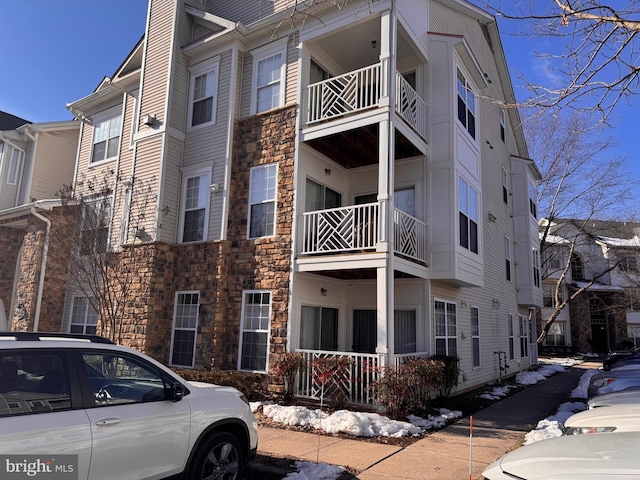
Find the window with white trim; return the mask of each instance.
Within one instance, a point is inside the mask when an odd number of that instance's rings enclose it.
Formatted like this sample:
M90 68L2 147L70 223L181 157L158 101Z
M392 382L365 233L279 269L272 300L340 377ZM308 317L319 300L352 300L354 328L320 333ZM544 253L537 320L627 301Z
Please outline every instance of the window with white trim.
M506 142L506 121L505 117L506 117L505 111L504 109L500 109L500 137L503 142Z
M241 322L239 362L239 370L261 372L267 372L267 365L269 330L271 314L271 293L268 291L243 291Z
M122 110L121 106L117 106L94 117L93 130L93 135L91 159L91 163L96 163L101 161L115 159L118 155L122 125Z
M269 236L273 236L275 232L276 196L277 178L277 164L272 164L251 168L250 181L248 227L248 238L255 238Z
M470 307L471 324L472 346L472 350L473 368L477 368L481 366L480 353L480 330L479 307Z
M459 210L459 241L460 245L474 253L478 254L478 194L476 190L460 176L459 179L458 204Z
M196 291L184 291L182 292L176 292L175 300L170 359L171 359L170 365L193 368L195 363L195 351L199 312L199 300L200 294Z
M83 222L81 242L81 254L86 255L94 253L102 253L106 252L109 246L109 228L111 220L112 210L112 195L106 195L85 200L83 206Z
M528 185L529 205L530 209L530 213L533 217L537 219L537 190L535 185L533 182L529 182Z
M14 147L13 149L9 165L9 170L7 178L7 184L16 185L18 180L22 164L23 155L24 155L22 151Z
M253 59L252 96L251 114L263 112L280 106L284 104L284 83L286 72L286 38L271 45L252 51Z
M529 329L528 324L528 317L521 315L517 315L519 316L520 338L520 347L521 357L524 358L528 356L529 339L528 336Z
M98 314L92 304L91 300L85 296L78 296L73 297L70 321L69 333L86 334L96 334L98 319Z
M560 304L563 302L562 288L555 285L543 285L543 307L550 308L555 307L555 301L556 289L558 289L558 300Z
M625 294L627 305L627 310L635 312L640 312L640 288L625 288Z
M533 280L534 286L539 287L540 287L540 272L539 259L538 250L536 249L532 249L533 276Z
M504 238L505 258L505 272L507 281L511 281L511 241L509 237L505 236Z
M514 361L515 357L515 348L514 325L514 317L512 313L508 313L508 331L509 353L509 359Z
M476 139L476 126L475 103L475 95L470 84L460 69L457 69L457 113L459 122L464 126L472 138Z
M618 265L619 270L626 272L631 272L638 273L638 257L634 255L630 255L623 258Z
M190 128L215 124L216 119L217 96L219 72L220 57L216 57L194 66L189 69L190 75L189 110L188 115Z
M207 239L208 222L210 198L210 189L209 189L211 170L208 168L184 173L182 189L180 240L183 243L203 241Z
M566 346L566 324L562 322L555 322L551 325L543 343L548 346Z
M508 205L508 174L506 170L507 169L502 168L502 190L503 202Z
M325 350L330 350L334 351L338 349L338 309L318 306L313 306L303 305L301 309L300 326L301 330L300 335L300 347L304 349Z
M435 354L442 355L457 356L457 330L456 307L455 303L438 300L435 300L434 308L435 324Z

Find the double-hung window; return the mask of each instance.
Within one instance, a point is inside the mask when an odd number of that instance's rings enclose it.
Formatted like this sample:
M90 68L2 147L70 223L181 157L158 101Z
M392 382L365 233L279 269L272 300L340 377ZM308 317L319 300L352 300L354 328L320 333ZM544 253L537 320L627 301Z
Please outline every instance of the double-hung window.
M191 77L190 82L189 111L188 115L190 128L214 124L216 120L216 110L220 57L216 57L194 66L190 68L190 73Z
M19 177L22 164L23 153L20 149L14 148L10 159L8 176L7 177L7 184L16 185Z
M558 300L559 304L563 304L563 299L562 288L557 285L543 285L543 307L550 308L555 308L555 303L556 289L558 294Z
M533 217L537 219L537 196L536 185L532 182L528 182L529 207L530 213Z
M275 232L276 194L277 180L277 163L251 168L250 181L248 227L248 238L255 238L269 236L273 236Z
M273 44L262 47L251 52L253 57L252 99L251 110L251 114L263 112L280 106L284 104L284 87L286 63L286 38Z
M460 245L474 253L478 253L478 195L476 190L472 187L461 177L459 177L459 189L458 193L459 213L459 241Z
M521 357L524 358L528 356L528 349L529 345L528 330L529 330L528 323L528 317L521 315L519 315L520 339L520 347Z
M122 125L122 119L121 106L117 106L94 117L94 129L91 158L91 163L93 163L116 158L118 154L119 148Z
M477 368L481 366L480 353L480 329L479 308L471 306L470 309L471 323L472 345L472 350L473 368Z
M70 328L69 333L86 334L96 334L98 319L98 314L92 304L90 299L85 296L74 296L72 306L70 322Z
M459 122L464 126L472 138L476 139L476 126L475 103L475 95L470 84L467 80L462 72L458 68L457 73L457 113Z
M442 355L457 356L457 330L456 307L455 303L438 300L435 300L434 310L435 320L435 338L436 342L435 354Z
M211 170L207 168L191 172L185 172L183 179L182 194L181 240L183 243L203 241L207 239L208 217L210 198L209 189Z
M199 310L199 292L190 291L176 292L170 359L171 357L171 365L187 367L191 368L194 366L195 354L195 346L197 333Z
M109 244L109 227L111 219L112 209L112 199L111 195L105 195L86 200L83 205L83 219L81 245L81 254L86 255L94 253L102 253L106 252Z
M267 291L243 291L240 339L239 369L247 371L267 372L267 362L268 342L271 311L271 293Z

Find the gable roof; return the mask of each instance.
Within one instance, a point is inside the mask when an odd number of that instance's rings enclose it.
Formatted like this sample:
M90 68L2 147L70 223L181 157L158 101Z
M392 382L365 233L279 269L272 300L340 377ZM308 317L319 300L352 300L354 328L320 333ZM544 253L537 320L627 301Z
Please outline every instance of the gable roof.
M0 111L0 131L9 130L13 130L21 126L30 122L26 120L8 113Z

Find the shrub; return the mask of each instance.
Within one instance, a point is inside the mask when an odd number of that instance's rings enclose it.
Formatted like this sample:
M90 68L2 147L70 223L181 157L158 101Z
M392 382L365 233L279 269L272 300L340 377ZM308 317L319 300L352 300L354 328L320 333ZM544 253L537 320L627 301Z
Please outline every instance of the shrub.
M268 376L264 374L246 372L242 372L234 370L223 370L219 369L201 370L178 368L172 368L173 371L188 381L198 381L222 385L231 386L241 391L249 400L254 401L262 400L267 398Z
M283 377L285 384L285 398L289 399L289 400L293 398L296 375L307 370L307 364L302 354L301 353L287 352L280 355L271 365L271 373L274 375Z
M459 385L459 377L461 373L459 365L459 359L457 356L435 355L430 359L442 361L444 365L444 377L439 390L440 396L446 397L450 396L451 392Z

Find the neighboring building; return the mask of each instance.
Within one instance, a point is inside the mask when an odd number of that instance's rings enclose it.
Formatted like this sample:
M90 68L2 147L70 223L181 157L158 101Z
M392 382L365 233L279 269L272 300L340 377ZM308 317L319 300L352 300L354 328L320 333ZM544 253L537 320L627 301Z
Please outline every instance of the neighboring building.
M349 2L339 10L332 1L318 1L298 12L293 1L252 3L222 0L208 2L151 0L145 35L116 73L91 94L67 106L82 123L76 168L78 177L113 170L121 177L153 182L158 199L145 217L147 224L133 232L121 223L127 216L127 182L114 186L108 198L113 211L106 229L113 251L141 250L137 300L128 304L123 340L170 365L192 368L213 366L268 373L270 361L286 351L301 351L309 359L341 354L355 361L350 377L343 379L353 402L367 402L367 385L378 366L400 362L407 356L438 354L458 355L462 372L460 389L469 389L537 363L535 323L529 320L542 302L535 186L541 175L528 154L517 110L500 106L515 100L494 17L463 0ZM68 286L63 315L51 319L55 330L89 331L98 318L81 293ZM318 398L320 389L309 372L298 385L298 395Z
M618 349L640 346L640 274L638 270L638 257L640 253L640 223L557 219L551 224L543 251L543 306L540 311L538 330L542 329L542 324L555 310L555 294L558 289L560 303L579 292L561 311L543 344L543 351L570 351L602 354ZM549 221L542 219L541 223L541 233Z
M61 212L58 192L66 185L73 183L80 122L70 120L59 122L27 123L23 121L13 121L13 125L21 125L0 132L0 247L2 254L0 265L0 330L7 330L9 318L14 328L38 325L41 315L48 318L61 315L66 283L58 281L66 277L64 265L52 266L47 250L48 239L51 229L56 229L55 220ZM46 320L41 328L47 325Z

